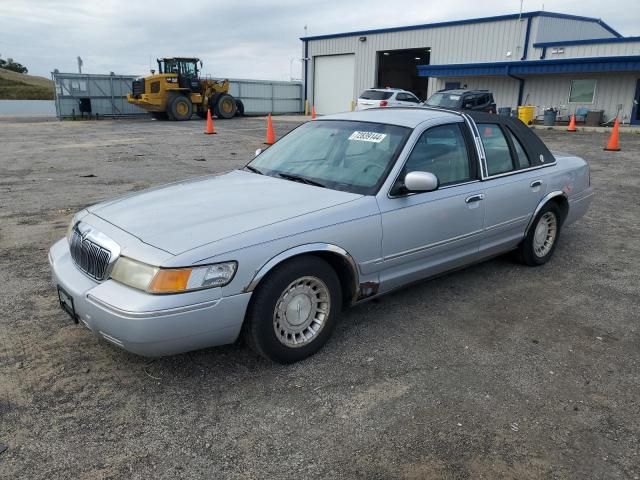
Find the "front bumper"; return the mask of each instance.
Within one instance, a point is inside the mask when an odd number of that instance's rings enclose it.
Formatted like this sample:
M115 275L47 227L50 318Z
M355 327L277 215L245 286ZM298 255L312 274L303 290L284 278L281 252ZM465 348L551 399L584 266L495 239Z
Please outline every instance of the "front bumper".
M154 357L170 355L203 348L235 342L239 334L251 293L222 297L220 288L172 295L151 295L110 280L98 283L83 274L75 265L71 257L66 239L61 239L50 248L49 257L54 283L62 288L73 298L75 310L79 320L95 334L122 348L138 355Z

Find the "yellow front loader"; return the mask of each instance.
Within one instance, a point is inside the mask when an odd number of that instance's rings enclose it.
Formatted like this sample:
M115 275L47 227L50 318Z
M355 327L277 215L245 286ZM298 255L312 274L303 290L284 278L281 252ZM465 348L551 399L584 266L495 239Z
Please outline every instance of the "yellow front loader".
M150 76L134 80L132 86L132 93L127 95L128 102L150 112L156 119L166 119L180 121L189 120L194 113L202 118L206 118L207 110L211 108L211 113L220 118L231 118L238 114L244 114L244 107L241 101L229 95L229 80L220 81L200 78L198 67L202 68L202 63L198 58L174 57L158 59L158 73L152 70Z

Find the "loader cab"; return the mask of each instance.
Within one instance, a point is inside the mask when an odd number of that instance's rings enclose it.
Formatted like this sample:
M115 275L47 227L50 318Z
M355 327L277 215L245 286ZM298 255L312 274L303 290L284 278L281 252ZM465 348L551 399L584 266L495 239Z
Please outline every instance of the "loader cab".
M162 59L157 59L160 74L176 74L178 79L178 84L180 88L186 88L193 92L200 92L201 86L199 79L199 70L198 66L202 67L202 62L196 58L164 58Z

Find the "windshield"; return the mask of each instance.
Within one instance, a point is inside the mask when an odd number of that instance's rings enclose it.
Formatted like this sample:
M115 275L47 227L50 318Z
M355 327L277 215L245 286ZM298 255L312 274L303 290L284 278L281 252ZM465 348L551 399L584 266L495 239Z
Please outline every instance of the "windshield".
M164 60L159 60L160 73L176 73L188 77L193 77L197 75L197 63L194 61L189 61L170 59L166 59Z
M450 108L455 108L459 106L461 95L457 94L447 93L435 93L426 101L426 105L430 106Z
M294 130L254 159L247 167L251 170L268 175L354 193L367 194L375 193L396 159L410 132L409 128L378 123L334 120L317 120L306 123Z
M359 98L369 100L387 100L392 96L393 92L371 90L367 90L361 94Z

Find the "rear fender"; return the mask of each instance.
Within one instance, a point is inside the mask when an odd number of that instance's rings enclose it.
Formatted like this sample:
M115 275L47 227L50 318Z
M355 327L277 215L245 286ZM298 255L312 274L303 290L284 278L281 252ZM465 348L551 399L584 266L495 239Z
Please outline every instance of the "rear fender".
M524 236L526 237L536 217L543 207L550 201L554 199L558 199L565 203L566 207L566 211L563 212L565 219L568 212L568 201L565 192L557 190L549 193L543 197L537 206L533 213L525 230Z

